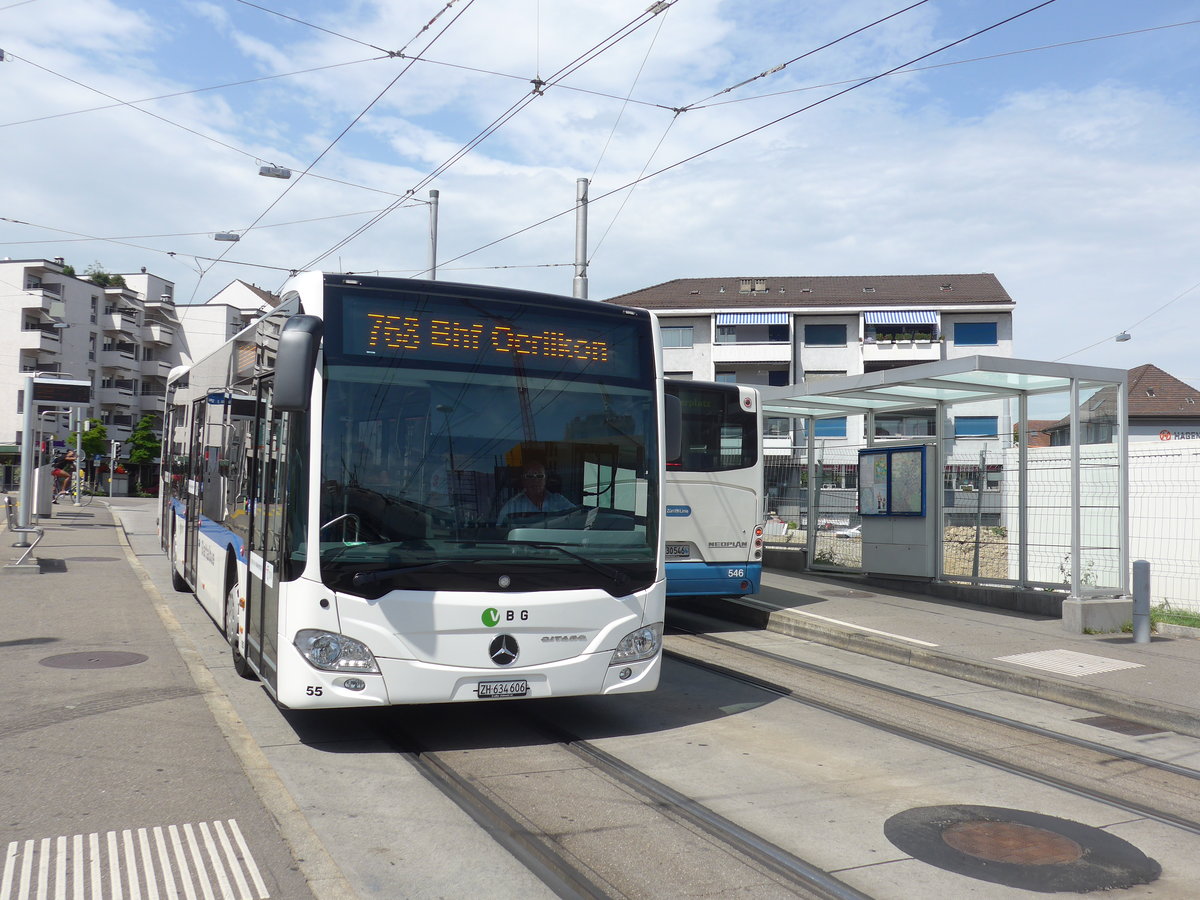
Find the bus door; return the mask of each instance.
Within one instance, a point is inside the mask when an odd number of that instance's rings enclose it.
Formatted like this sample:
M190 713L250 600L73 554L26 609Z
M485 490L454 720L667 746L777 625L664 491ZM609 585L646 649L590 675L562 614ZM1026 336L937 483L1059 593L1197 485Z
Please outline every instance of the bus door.
M189 458L190 464L186 473L186 485L184 491L184 522L185 526L183 567L185 580L196 589L198 585L196 567L200 527L199 523L204 483L205 452L204 439L207 402L205 397L193 402L191 414L191 431L189 437Z
M248 556L249 575L246 598L246 657L264 681L274 688L277 681L277 673L280 583L285 573L284 547L287 503L287 466L288 434L286 414L273 410L271 379L260 381L255 426L255 474L250 503L250 552Z

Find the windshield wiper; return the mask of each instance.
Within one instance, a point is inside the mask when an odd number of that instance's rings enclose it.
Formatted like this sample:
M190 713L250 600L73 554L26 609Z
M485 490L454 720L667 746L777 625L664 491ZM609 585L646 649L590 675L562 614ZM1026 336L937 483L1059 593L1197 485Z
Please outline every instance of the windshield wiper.
M396 575L430 570L451 565L453 561L445 560L435 562L363 572L359 572L350 577L351 585L355 587L363 587L386 579Z
M477 546L509 546L516 545L532 547L538 549L546 549L555 550L582 563L587 567L610 579L619 588L623 588L629 579L627 574L623 571L614 567L598 562L553 543L523 540L464 541L460 546L467 548Z

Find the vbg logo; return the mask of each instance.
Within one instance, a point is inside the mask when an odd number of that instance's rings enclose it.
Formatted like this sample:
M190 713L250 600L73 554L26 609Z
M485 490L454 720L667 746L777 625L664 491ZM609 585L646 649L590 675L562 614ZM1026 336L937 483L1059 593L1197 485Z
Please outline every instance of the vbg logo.
M500 622L500 613L498 609L494 608L488 608L483 611L481 618L484 625L490 628L494 627Z

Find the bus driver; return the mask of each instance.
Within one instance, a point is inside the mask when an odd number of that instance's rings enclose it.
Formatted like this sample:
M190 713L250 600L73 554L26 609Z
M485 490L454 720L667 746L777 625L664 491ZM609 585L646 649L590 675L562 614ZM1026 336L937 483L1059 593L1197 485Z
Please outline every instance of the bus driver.
M498 526L508 526L527 523L532 519L541 519L551 513L572 511L577 507L560 494L547 490L545 465L540 461L529 460L523 468L522 475L522 491L509 500L501 509L497 521Z

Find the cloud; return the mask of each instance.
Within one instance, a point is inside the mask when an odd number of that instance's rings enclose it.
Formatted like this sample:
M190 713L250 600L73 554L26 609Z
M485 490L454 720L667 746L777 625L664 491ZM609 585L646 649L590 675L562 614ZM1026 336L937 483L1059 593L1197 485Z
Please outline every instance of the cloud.
M30 4L7 12L6 123L101 104L96 95L23 61L27 59L129 100L380 56L370 45L429 57L383 59L146 104L147 109L209 137L209 141L125 107L0 129L11 174L0 215L98 236L202 233L193 237L140 238L125 244L67 243L42 230L0 222L4 256L65 256L79 265L99 258L111 272L147 266L201 299L236 276L275 288L286 272L332 249L366 218L332 218L382 206L413 188L413 202L331 254L325 264L359 271L420 272L428 254L428 189L440 190L442 276L570 292L576 178L593 177L591 296L610 296L675 278L706 275L995 272L1017 301L1017 355L1050 359L1118 332L1200 279L1194 267L1198 115L1174 74L1193 56L1195 39L1184 28L1155 36L1156 66L1136 66L1135 37L1055 56L1055 51L888 78L803 112L796 112L843 87L806 88L879 72L1024 7L1007 1L986 12L928 5L762 78L753 77L893 10L881 0L726 3L710 0L682 1L536 99L530 81L556 71L641 14L646 1L458 3L422 32L437 3L417 15L409 4L362 2L335 7L301 2L287 12L336 33L330 34L247 7L168 1L145 13L127 2L61 0L52 32ZM1182 300L1137 329L1131 343L1099 347L1074 361L1124 365L1152 361L1182 378L1193 364L1178 335L1188 303ZM963 48L958 57L1095 34L1069 17L1047 17ZM432 182L425 177L518 104L521 111ZM233 247L212 242L212 231L246 227L261 215L265 224L331 218L253 231ZM1127 5L1101 0L1115 30L1150 20ZM291 165L298 173L290 183L257 177L257 159ZM243 267L187 260L221 255L269 268ZM298 175L323 152L313 171L347 185ZM676 110L716 94L715 102L678 114ZM609 192L663 169L632 190Z

